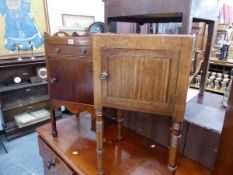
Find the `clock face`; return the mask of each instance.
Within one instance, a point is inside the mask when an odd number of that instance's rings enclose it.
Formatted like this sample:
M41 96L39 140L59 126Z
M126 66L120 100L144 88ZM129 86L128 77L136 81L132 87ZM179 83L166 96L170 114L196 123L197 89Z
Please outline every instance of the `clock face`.
M89 29L89 32L94 33L104 33L104 23L100 22L96 22L92 24Z
M15 83L17 84L21 82L21 78L19 77L14 77L14 83Z

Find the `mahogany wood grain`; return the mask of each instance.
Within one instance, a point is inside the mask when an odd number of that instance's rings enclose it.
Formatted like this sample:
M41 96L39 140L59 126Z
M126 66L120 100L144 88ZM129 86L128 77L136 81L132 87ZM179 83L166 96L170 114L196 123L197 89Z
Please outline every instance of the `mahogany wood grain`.
M39 136L38 138L39 150L40 154L43 158L44 172L45 175L74 175L74 173L54 152L52 152L48 145L45 143L43 141Z
M231 88L229 100L224 122L223 129L220 142L217 159L213 175L232 175L233 173L233 141L232 143L233 135L233 85Z
M104 145L105 149L104 160L104 167L106 175L168 175L167 166L167 148L159 145L150 140L131 131L125 128L124 129L124 134L125 138L120 142L116 139L117 130L117 126L115 122L106 120L105 122L104 137ZM69 165L70 169L74 172L81 175L97 175L96 143L95 121L89 116L81 116L77 118L73 116L65 119L62 119L57 122L58 127L59 137L55 138L51 136L51 125L47 124L37 129L40 137L50 148L65 164ZM188 159L180 156L178 162L181 168L177 168L176 175L209 175L209 171L207 169ZM79 153L77 155L73 154L74 150ZM150 147L155 144L154 148Z
M93 75L92 66L92 40L91 36L81 36L77 37L71 36L63 32L59 33L59 32L51 36L45 33L45 43L46 61L48 73L49 90L51 111L52 131L53 136L57 137L56 125L55 110L63 105L72 112L78 115L80 111L86 110L94 115L93 108Z
M186 101L186 97L188 85L189 73L191 63L193 44L193 37L178 35L174 36L158 35L144 35L102 34L93 36L93 41L94 87L94 102L97 113L104 107L109 107L118 109L164 115L172 117L173 125L171 135L170 151L169 158L169 170L175 173L179 141L180 139L181 123L183 120ZM97 144L101 145L101 140L97 140ZM102 167L98 170L102 173ZM104 148L98 148L101 150Z

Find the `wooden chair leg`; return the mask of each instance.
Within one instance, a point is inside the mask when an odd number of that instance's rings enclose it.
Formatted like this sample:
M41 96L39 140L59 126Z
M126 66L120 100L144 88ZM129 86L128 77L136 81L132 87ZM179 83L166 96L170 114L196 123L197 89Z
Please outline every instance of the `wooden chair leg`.
M117 110L117 126L118 132L117 139L119 140L123 139L122 129L123 125L124 118L123 115L123 111L121 110Z
M56 118L55 111L53 108L51 111L51 119L52 129L52 133L53 137L57 137L57 133L56 124Z
M177 160L179 149L179 145L181 136L181 132L182 124L181 122L173 122L171 130L171 136L169 152L169 153L168 170L170 171L172 175L174 175L176 171L177 167Z
M104 152L103 145L103 135L104 125L102 113L102 110L96 110L96 137L97 147L96 151L97 153L97 163L98 171L98 175L102 175L104 174L103 163L103 156Z

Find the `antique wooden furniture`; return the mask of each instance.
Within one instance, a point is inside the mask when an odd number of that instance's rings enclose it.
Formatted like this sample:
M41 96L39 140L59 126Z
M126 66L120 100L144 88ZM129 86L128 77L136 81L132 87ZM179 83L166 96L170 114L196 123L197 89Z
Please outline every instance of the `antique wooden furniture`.
M228 105L225 117L224 126L223 124L223 129L221 137L220 144L218 152L218 155L214 171L213 170L213 175L232 174L233 174L233 166L232 168L233 160L233 141L232 143L233 135L233 86L231 86L230 96L229 98Z
M208 25L208 35L207 42L205 50L204 61L203 65L200 91L200 95L203 95L205 87L206 76L208 69L208 63L211 47L212 40L215 26L215 22L218 16L218 1L200 0L164 0L160 0L156 1L152 0L104 0L105 4L105 18L106 28L108 32L112 21L113 22L135 22L139 24L147 23L170 22L182 22L182 28L181 30L182 34L191 34L192 22L206 22Z
M24 58L20 61L16 58L1 60L0 63L0 109L3 115L3 124L5 128L6 132L6 136L8 140L18 137L30 132L34 131L36 127L49 121L48 120L40 121L37 123L33 123L27 126L19 128L16 123L14 116L25 112L37 110L43 108L49 109L47 81L43 81L33 82L30 81L30 77L36 76L36 70L41 67L45 67L45 57L37 57L34 59L28 58ZM21 83L17 84L12 83L12 81L7 81L15 76L21 78Z
M97 152L98 174L104 174L103 163L103 130L102 107L109 107L119 109L118 114L118 137L121 138L122 110L128 110L170 116L173 122L171 136L169 158L169 170L175 173L178 149L178 145L180 138L181 125L183 120L187 93L189 72L191 61L193 45L193 37L187 36L178 36L136 35L103 34L101 35L94 35L93 40L94 88L94 103L96 111Z
M45 34L45 42L46 60L48 72L49 90L51 111L52 117L52 132L53 136L57 136L56 125L55 110L59 107L64 106L70 111L78 115L81 111L88 110L94 117L93 98L92 57L92 39L90 36L78 37L69 36L69 35L63 32L59 32L52 36Z
M47 124L37 129L39 136L38 136L40 155L42 156L43 160L45 175L57 174L64 175L97 175L96 156L96 143L95 120L89 116L81 114L81 117L77 119L75 116L68 117L57 121L57 128L59 136L55 138L51 135L51 125ZM111 121L105 120L105 127L104 131L105 139L105 153L104 160L108 163L104 164L105 173L108 175L167 175L167 148L156 144L152 141L131 131L128 129L124 128L124 135L126 138L119 142L115 139L117 132L115 122ZM191 173L199 175L209 175L209 170L184 157L179 157L179 163L183 167L177 170L177 175L186 175Z
M0 112L0 146L1 144L6 153L8 153L8 152L2 140L1 135L4 134L5 134L5 127L4 129L2 122L3 124L2 120L3 120L2 112Z
M214 169L215 162L217 155L217 151L222 131L223 121L224 123L224 118L226 110L221 104L223 99L222 95L217 94L208 92L206 92L204 96L197 96L192 99L186 104L185 117L184 119L185 121L183 126L182 135L183 148L180 153L186 157L195 161L212 170Z

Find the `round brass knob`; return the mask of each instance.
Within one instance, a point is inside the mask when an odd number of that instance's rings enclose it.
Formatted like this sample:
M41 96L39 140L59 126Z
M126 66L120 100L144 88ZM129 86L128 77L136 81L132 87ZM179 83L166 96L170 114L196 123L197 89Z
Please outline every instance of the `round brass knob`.
M55 47L54 52L57 53L61 52L61 48L56 48Z
M106 80L108 77L109 76L108 73L104 72L102 74L101 72L100 79L102 80Z
M55 84L57 81L57 79L55 78L51 78L50 80L50 84Z
M80 54L86 54L87 53L87 49L80 49Z
M46 165L49 170L52 166L56 166L56 164L54 160L48 160L47 162L46 160Z

